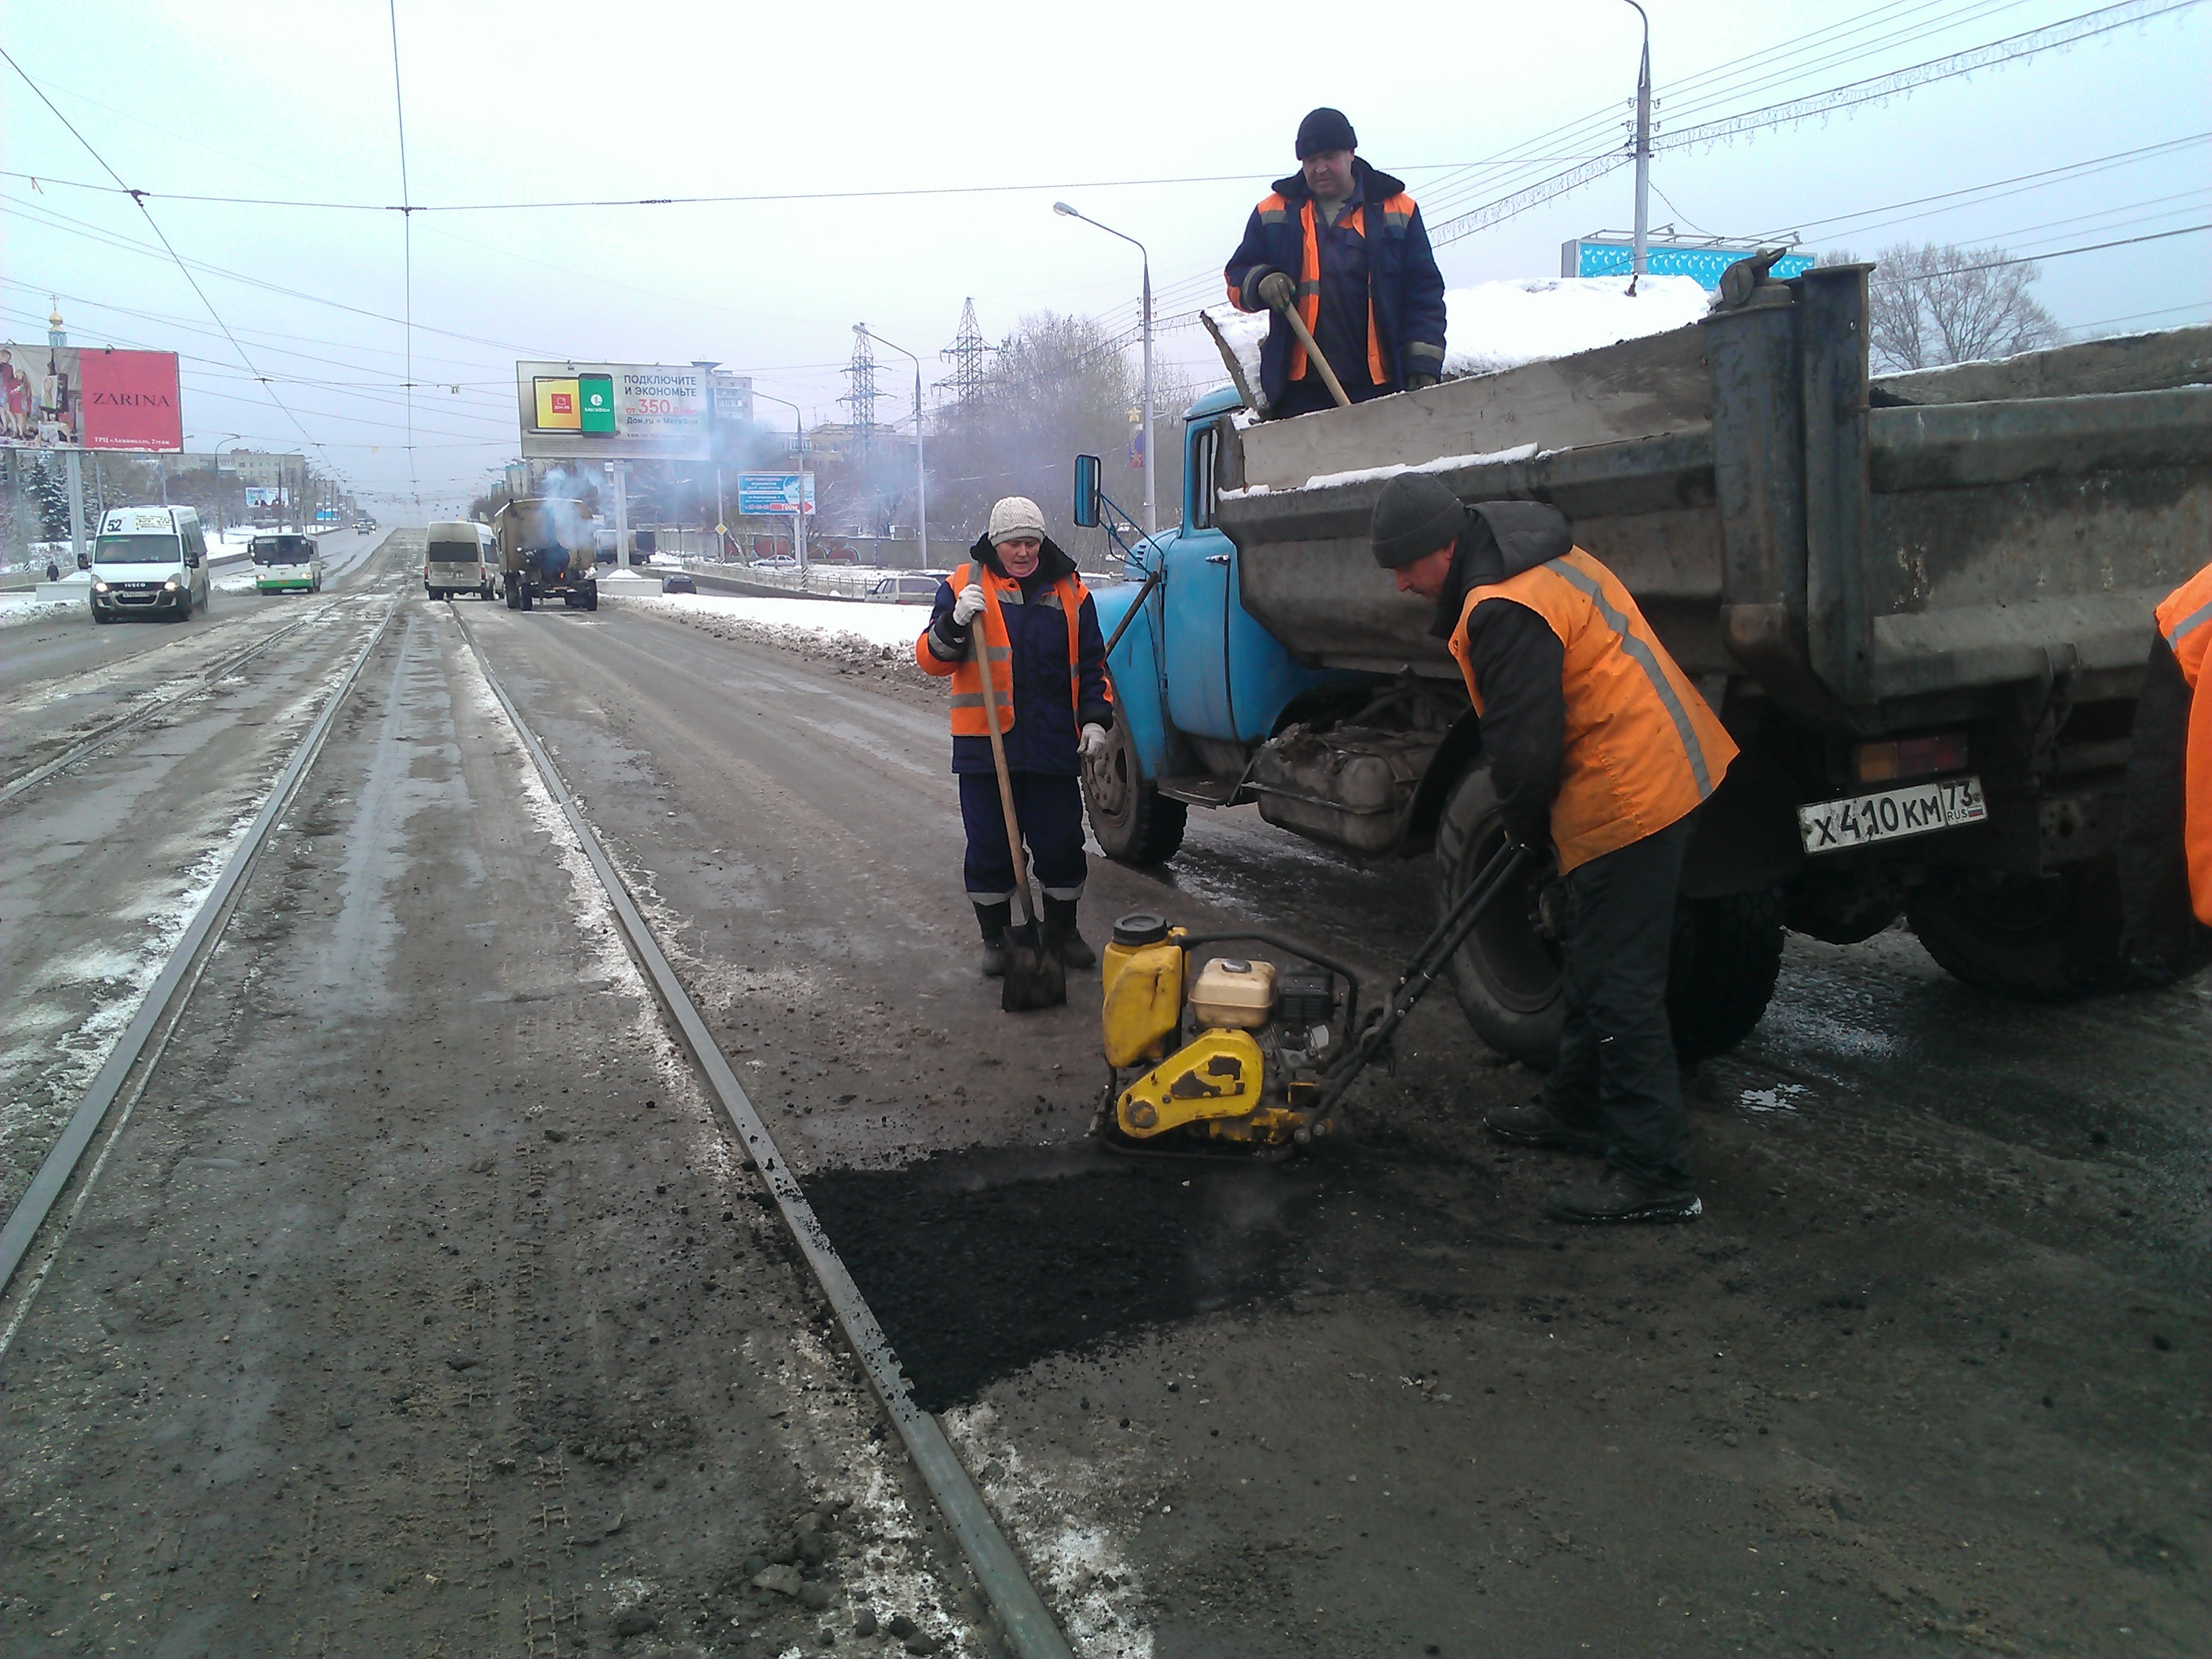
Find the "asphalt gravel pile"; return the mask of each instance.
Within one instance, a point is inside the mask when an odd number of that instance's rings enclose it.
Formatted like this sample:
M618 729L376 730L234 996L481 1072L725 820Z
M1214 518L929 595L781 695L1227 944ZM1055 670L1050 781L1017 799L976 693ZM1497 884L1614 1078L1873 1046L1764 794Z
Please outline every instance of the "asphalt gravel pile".
M1325 1176L1319 1167L1249 1166L1121 1158L1081 1147L1072 1152L975 1151L939 1154L897 1170L821 1170L809 1179L809 1197L890 1338L922 1407L935 1413L970 1401L992 1382L1054 1354L1085 1352L1203 1314L1249 1310L1283 1300L1303 1278L1301 1236L1313 1221Z

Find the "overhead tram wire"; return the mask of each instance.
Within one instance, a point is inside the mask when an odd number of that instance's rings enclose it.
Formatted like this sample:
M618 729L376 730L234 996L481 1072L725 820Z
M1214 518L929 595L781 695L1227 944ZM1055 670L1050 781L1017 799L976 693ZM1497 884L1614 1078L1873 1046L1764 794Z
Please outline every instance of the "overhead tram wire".
M421 503L414 454L413 414L414 372L413 368L411 303L411 225L413 211L408 179L401 68L395 0L387 0L392 50L395 105L402 194L403 254L403 293L404 324L407 449L410 484L416 492L415 506L419 509Z
M222 331L241 364L259 380L264 393L298 429L303 441L329 460L327 453L258 368L207 295L203 287L164 233L140 192L131 190L95 148L58 109L6 49L0 46L0 58L3 58L98 164L133 201L168 255Z

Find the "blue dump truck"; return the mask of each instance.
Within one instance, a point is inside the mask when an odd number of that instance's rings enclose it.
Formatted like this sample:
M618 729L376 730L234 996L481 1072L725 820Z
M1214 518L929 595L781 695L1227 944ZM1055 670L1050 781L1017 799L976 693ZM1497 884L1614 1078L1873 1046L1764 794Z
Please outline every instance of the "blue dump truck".
M1639 340L1291 420L1255 423L1226 389L1187 412L1181 526L1125 545L1127 579L1097 594L1121 719L1112 748L1083 778L1091 830L1109 856L1139 865L1173 858L1191 808L1253 804L1269 823L1369 859L1400 858L1449 905L1504 838L1476 718L1425 601L1399 593L1366 552L1366 526L1384 477L1411 466L1433 471L1465 499L1542 499L1566 513L1578 543L1614 568L1743 750L1701 815L1683 879L1669 1009L1686 1058L1723 1051L1755 1025L1774 987L1785 927L1837 944L1865 940L1903 915L1946 970L1991 993L2047 1000L2090 994L2118 981L2117 835L2130 724L2157 602L2212 551L2212 328L2182 329L1874 380L1867 357L1867 267L1832 266L1779 283L1754 260L1732 269L1705 320ZM1489 915L1451 966L1459 1002L1493 1049L1540 1066L1554 1056L1562 1014L1555 884L1540 874ZM1076 465L1078 523L1113 520L1088 456Z

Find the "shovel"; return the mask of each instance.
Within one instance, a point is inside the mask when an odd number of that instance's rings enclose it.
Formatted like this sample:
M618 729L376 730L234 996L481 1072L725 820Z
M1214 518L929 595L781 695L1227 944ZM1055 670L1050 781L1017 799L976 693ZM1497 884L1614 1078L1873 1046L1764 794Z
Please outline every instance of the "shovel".
M1273 307L1284 319L1316 366L1338 407L1349 407L1352 404L1340 381L1295 306L1284 305Z
M1022 837L1001 735L998 701L988 659L982 617L978 617L973 629L972 646L983 688L988 730L1007 831L1015 877L1014 910L1005 936L1006 970L1002 981L1002 1010L1009 1012L1036 1011L1066 1003L1066 969L1059 952L1043 948L1031 900Z

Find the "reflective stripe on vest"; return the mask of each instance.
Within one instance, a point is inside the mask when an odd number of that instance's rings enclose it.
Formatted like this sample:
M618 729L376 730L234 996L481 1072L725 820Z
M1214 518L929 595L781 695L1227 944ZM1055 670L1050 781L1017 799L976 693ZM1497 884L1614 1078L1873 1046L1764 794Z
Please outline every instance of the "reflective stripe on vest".
M2212 564L2209 564L2168 596L2155 610L2157 627L2179 662L2185 679L2195 688L2208 653L2212 653Z
M1625 587L1597 559L1577 547L1564 556L1470 592L1449 643L1479 715L1485 702L1471 667L1468 623L1479 605L1498 599L1520 604L1542 618L1562 642L1566 722L1559 792L1553 805L1552 828L1563 872L1656 832L1685 817L1713 793L1738 751L1730 737L1660 643Z

